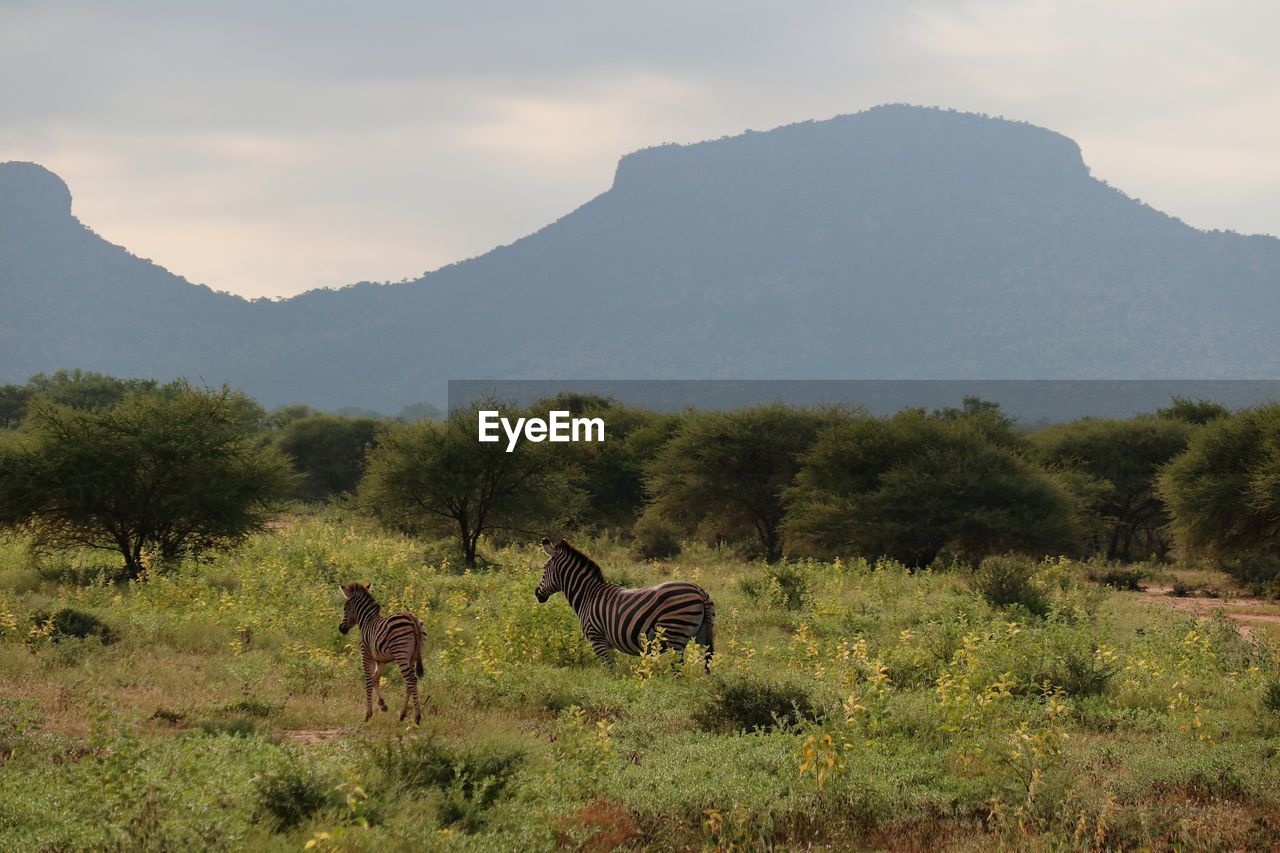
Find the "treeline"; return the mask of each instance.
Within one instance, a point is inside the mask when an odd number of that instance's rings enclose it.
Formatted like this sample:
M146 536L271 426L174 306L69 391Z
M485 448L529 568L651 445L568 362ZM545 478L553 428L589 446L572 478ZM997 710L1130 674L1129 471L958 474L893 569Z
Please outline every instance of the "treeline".
M1179 400L1151 415L1122 420L1087 419L1033 431L1022 430L993 403L968 398L960 409L906 410L882 419L851 408L804 409L778 404L720 412L654 413L591 395L569 394L537 402L522 413L494 402L507 418L558 410L605 419L605 443L556 444L521 441L515 449L477 442L475 410L410 422L289 407L270 412L238 392L86 374L58 374L0 390L0 525L29 534L37 547L85 546L120 552L130 573L189 554L230 546L264 527L287 501L341 500L406 533L454 539L463 562L476 563L481 541L521 539L574 528L615 533L646 558L672 556L689 539L733 547L745 557L775 561L787 556L885 555L915 566L978 560L995 553L1063 554L1129 561L1203 555L1256 575L1280 561L1280 405L1232 413L1212 402Z

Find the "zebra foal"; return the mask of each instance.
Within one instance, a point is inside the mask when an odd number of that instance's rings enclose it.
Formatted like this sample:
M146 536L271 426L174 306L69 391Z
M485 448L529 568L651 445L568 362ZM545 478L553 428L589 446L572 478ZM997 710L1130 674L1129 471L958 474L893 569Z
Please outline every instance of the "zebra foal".
M388 663L396 663L406 686L405 702L399 717L402 722L407 715L410 699L414 706L414 723L419 725L421 717L417 677L424 675L422 660L424 633L421 622L412 613L403 612L382 618L380 604L370 595L368 584L348 583L339 585L345 599L344 614L338 630L345 635L354 625L359 627L361 660L363 668L366 699L366 722L372 717L372 698L376 691L379 708L385 712L388 708L381 694L380 683L383 670Z
M612 669L614 665L613 650L638 656L662 631L665 647L682 655L689 642L695 639L706 651L706 668L709 673L714 647L714 604L705 590L690 581L671 581L640 589L629 589L606 581L598 565L563 539L556 545L544 537L541 543L548 558L534 596L543 604L556 592L562 592L577 614L584 634L597 656Z

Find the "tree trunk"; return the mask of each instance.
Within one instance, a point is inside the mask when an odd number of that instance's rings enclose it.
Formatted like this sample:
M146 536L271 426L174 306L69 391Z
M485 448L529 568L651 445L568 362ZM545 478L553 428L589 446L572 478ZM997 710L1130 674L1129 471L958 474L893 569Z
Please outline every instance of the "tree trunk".
M134 580L141 576L144 569L141 559L141 550L140 546L126 546L121 549L124 558L126 577L130 580Z

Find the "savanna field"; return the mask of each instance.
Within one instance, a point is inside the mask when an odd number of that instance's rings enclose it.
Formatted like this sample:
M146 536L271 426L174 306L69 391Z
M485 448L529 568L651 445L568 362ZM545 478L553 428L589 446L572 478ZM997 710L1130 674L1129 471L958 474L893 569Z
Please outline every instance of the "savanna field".
M1216 605L1182 609L1121 586L1204 587L1224 578L1177 567L1110 571L1099 563L989 559L980 570L908 570L890 561L752 563L694 543L671 560L642 562L611 540L576 540L612 581L637 586L680 577L705 585L717 603L716 654L709 677L695 648L681 665L665 654L621 658L614 674L597 663L562 595L538 606L533 595L545 557L535 545L490 548L480 567L464 572L443 547L381 531L359 517L334 508L297 515L229 552L117 583L109 560L89 552L40 559L18 538L0 549L0 850L150 849L686 849L929 849L1270 848L1280 839L1280 685L1274 620L1238 623ZM403 685L391 667L383 687L390 709L366 725L356 632L340 635L341 581L367 581L386 613L408 608L422 618L427 634L421 727L397 723Z

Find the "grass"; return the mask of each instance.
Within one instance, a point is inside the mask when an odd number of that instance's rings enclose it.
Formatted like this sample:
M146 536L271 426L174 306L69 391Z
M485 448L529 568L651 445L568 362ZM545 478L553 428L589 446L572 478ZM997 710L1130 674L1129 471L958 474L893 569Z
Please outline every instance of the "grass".
M1269 847L1280 841L1280 671L1274 641L1259 631L1244 639L1229 620L1202 619L1090 580L1091 567L1064 561L1013 567L1035 591L1034 606L992 604L971 578L858 559L767 567L696 546L669 560L641 562L613 542L578 542L611 576L642 584L682 576L707 586L717 605L715 673L704 677L695 653L681 666L661 656L625 658L612 675L595 662L562 596L539 607L532 594L543 559L535 547L497 550L487 571L463 572L439 548L381 532L360 520L331 513L304 517L227 555L126 584L99 570L101 555L73 555L52 566L32 559L19 542L0 546L0 849L174 848L335 849L609 849L615 846L672 849L845 846L876 848L1139 847L1202 849ZM412 609L428 632L422 727L397 724L402 682L392 673L383 688L392 710L365 723L355 634L340 636L341 580L369 582L386 610ZM50 613L77 613L77 625L109 625L113 642L46 632Z

